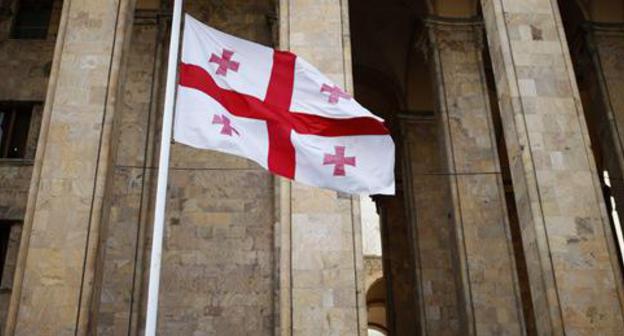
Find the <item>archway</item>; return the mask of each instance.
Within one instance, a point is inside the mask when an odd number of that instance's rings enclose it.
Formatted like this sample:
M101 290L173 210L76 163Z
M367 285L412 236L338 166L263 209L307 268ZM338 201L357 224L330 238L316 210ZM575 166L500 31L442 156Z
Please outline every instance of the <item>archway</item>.
M383 278L379 278L368 288L366 296L367 312L368 319L367 322L367 326L369 331L369 335L375 335L375 333L383 335L388 335L388 330L386 316L386 285Z
M355 96L362 104L385 119L390 128L397 147L396 177L397 181L397 195L393 197L374 197L381 219L382 255L386 294L385 307L389 334L456 333L464 329L467 319L462 295L465 290L461 277L456 228L453 216L453 199L442 132L439 101L440 79L435 76L431 50L438 47L433 45L430 24L436 25L440 15L447 16L439 22L470 22L477 15L478 1L466 1L450 3L446 1L408 1L394 0L381 3L370 0L350 2L350 15Z

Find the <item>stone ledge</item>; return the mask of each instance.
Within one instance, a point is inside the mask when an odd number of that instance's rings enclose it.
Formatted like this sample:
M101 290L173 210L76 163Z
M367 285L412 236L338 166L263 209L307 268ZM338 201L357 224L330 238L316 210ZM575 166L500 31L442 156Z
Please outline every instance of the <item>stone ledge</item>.
M33 166L34 164L34 160L30 159L18 159L0 158L0 166Z

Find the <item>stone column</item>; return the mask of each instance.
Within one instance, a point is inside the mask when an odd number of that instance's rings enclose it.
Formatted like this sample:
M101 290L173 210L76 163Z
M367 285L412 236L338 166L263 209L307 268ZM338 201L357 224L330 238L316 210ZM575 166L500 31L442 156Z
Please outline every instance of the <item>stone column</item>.
M380 208L381 232L381 237L383 254L382 258L386 288L386 323L389 335L410 335L419 334L422 329L423 314L419 300L419 287L415 279L414 264L414 236L410 226L412 221L408 221L406 197L401 178L397 175L397 186L396 195L387 197L382 196L375 199ZM401 166L400 157L396 164Z
M430 55L434 73L441 141L445 155L452 202L452 210L457 256L462 286L461 297L466 318L465 333L479 335L519 335L523 334L523 320L504 192L482 56L482 24L476 21L460 20L428 19L427 24L431 49Z
M618 290L621 279L611 258L609 248L610 231L590 143L556 0L481 0L488 38L515 195L537 329L538 334L619 334L624 327L620 294Z
M440 126L433 113L425 113L401 115L401 132L403 164L403 181L407 203L407 214L412 233L414 253L415 283L419 288L416 292L418 296L416 301L419 306L419 333L425 335L458 335L467 330L465 314L461 314L463 305L459 299L462 286L459 275L452 212L449 174L442 157L443 147L439 138ZM403 279L411 274L399 274ZM405 320L396 323L406 324Z
M111 156L115 149L112 140L113 119L115 114L119 72L126 32L134 0L87 0L79 1L65 0L45 106L24 224L23 242L20 248L13 294L5 334L10 335L83 335L87 333L97 251L101 223L106 221L107 180L110 172Z
M281 230L288 233L287 237L282 236L280 273L288 280L281 282L280 294L290 300L281 302L282 335L365 335L366 321L363 282L363 261L360 232L359 201L357 197L281 181L280 186L280 206ZM327 1L305 0L291 1L281 0L280 5L280 47L292 51L315 66L348 91L352 91L351 67L350 62L351 58L347 1L331 0Z
M618 214L624 214L624 96L620 93L624 91L624 29L624 24L604 24L587 22L584 27L586 33L584 48L578 48L587 52L580 55L576 55L581 62L576 62L583 65L579 69L588 80L590 104L590 117L594 119L595 131L600 143L601 155L602 162L598 166L608 171L611 185L611 194L615 197ZM584 62L588 56L588 61Z

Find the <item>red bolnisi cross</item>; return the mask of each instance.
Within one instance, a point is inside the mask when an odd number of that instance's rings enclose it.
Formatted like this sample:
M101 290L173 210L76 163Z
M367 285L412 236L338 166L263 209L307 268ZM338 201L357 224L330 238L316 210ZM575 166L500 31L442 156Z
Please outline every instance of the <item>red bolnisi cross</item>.
M223 50L221 58L213 53L209 61L211 63L215 63L219 65L218 70L217 68L216 74L219 75L226 76L228 70L233 70L231 71L237 72L239 68L239 63L232 60L234 52L230 50L224 49Z
M223 125L221 129L220 133L224 135L233 136L233 134L239 135L240 137L240 133L231 125L231 120L227 117L223 115L216 115L213 117L212 124L214 124Z
M336 176L345 176L346 172L345 165L356 166L356 157L345 157L346 147L344 146L335 146L335 154L325 154L324 156L323 165L334 164L334 168L333 175Z
M217 101L231 114L240 117L263 120L267 123L269 141L268 162L268 169L277 174L291 179L295 178L296 156L295 149L291 139L291 132L295 131L299 134L332 137L363 135L388 135L388 131L382 123L372 117L333 118L298 112L289 111L293 94L296 57L293 53L275 50L273 54L273 64L265 99L261 100L253 96L221 88L206 70L197 65L181 63L179 85L198 90L210 96ZM346 147L336 145L334 154L326 153L319 165L335 164L333 176L346 176L345 165L355 166L356 157L345 157ZM213 53L209 62L220 64L216 74L226 76L228 69L237 72L240 63L232 62L234 51L224 49L220 58ZM322 84L319 93L329 93L329 103L337 104L340 98L347 99L352 98L338 87ZM220 133L227 132L226 127L232 128L231 122L226 122L222 115L219 120L225 126Z
M336 104L338 103L340 98L346 99L347 100L351 99L351 96L349 95L337 86L336 85L332 86L331 86L327 84L323 84L320 90L322 93L326 93L326 92L330 94L328 100L329 104Z

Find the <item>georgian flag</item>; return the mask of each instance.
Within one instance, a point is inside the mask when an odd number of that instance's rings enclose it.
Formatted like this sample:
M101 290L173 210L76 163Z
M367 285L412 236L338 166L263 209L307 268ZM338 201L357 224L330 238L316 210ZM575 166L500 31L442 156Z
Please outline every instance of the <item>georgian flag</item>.
M197 148L217 150L251 159L275 174L307 184L349 193L394 194L394 144L382 120L358 104L354 99L303 59L289 52L279 51L226 34L209 27L186 14L173 138L178 142Z

